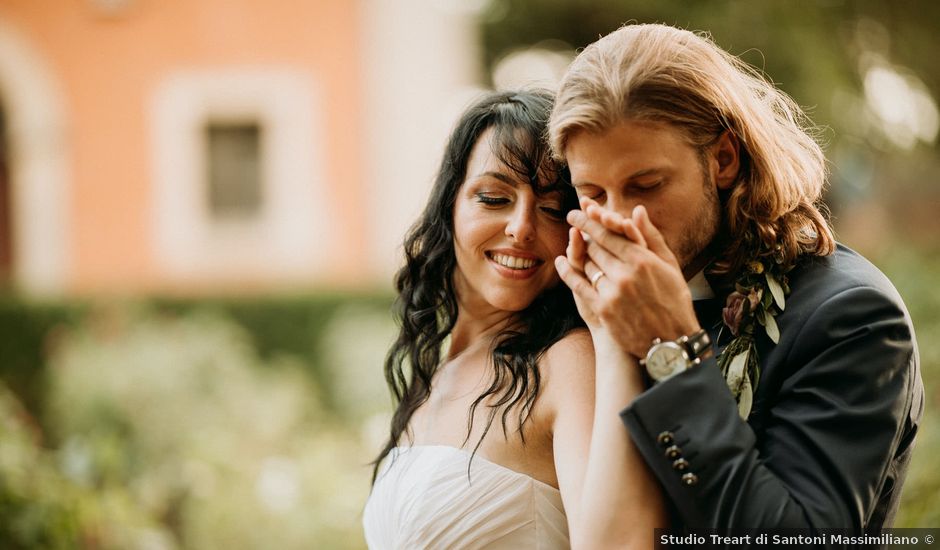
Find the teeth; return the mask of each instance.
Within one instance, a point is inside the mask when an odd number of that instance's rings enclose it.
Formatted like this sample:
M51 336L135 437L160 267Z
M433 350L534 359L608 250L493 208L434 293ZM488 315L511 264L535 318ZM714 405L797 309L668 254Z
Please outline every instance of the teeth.
M532 267L536 264L536 260L521 258L513 256L501 254L493 254L493 260L500 265L512 269L520 269L518 270L528 269Z

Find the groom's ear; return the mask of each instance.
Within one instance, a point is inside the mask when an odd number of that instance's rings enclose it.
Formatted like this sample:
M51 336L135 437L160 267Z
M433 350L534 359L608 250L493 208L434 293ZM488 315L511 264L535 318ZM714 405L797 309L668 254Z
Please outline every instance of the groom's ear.
M710 160L709 167L712 171L713 180L719 190L729 190L737 180L740 167L740 147L738 138L729 130L725 130L714 144L710 145Z

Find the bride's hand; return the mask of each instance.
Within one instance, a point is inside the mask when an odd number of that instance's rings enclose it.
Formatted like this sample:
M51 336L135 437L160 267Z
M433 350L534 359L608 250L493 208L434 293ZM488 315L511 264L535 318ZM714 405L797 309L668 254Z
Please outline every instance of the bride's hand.
M566 249L566 255L555 257L555 266L562 280L566 284L574 291L576 287L571 285L590 285L583 270L587 257L585 242L578 230L571 228L569 232L569 243ZM599 317L595 314L594 301L596 297L586 292L575 292L573 294L579 313L591 331L600 326Z

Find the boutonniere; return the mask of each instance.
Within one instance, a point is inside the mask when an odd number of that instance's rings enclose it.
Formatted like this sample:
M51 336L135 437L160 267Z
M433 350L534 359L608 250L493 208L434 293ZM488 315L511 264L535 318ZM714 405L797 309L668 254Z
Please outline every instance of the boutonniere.
M718 356L717 362L728 386L737 401L739 414L744 420L749 416L753 403L753 395L760 378L760 368L755 338L759 330L763 330L775 344L779 341L780 333L775 317L785 309L786 296L790 293L787 274L793 266L783 266L779 255L767 255L750 262L745 266L735 283L735 289L727 298L722 314L723 321L734 337Z

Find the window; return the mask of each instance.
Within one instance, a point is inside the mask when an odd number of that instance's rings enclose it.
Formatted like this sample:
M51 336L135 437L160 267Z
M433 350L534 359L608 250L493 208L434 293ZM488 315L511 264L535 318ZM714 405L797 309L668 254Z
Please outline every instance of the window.
M261 144L262 132L259 123L248 123L238 124L210 122L205 129L207 169L207 184L209 213L213 219L226 220L256 218L262 210L261 153Z

